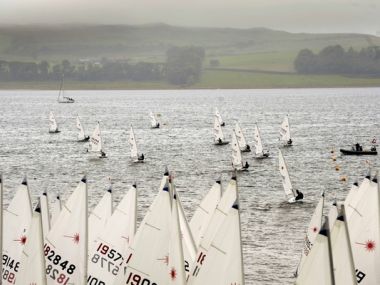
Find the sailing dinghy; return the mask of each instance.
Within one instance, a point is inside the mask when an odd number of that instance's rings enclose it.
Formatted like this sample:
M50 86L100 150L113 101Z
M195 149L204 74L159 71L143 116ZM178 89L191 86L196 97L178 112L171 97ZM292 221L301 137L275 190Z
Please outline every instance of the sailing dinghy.
M303 199L303 194L299 191L298 190L293 188L290 178L288 170L287 165L283 156L281 150L279 150L279 170L281 175L282 181L283 186L285 194L288 200L288 203L294 203Z
M49 118L50 124L49 129L49 133L58 133L60 132L58 128L58 125L55 119L54 113L51 111L50 110Z
M84 129L80 121L79 116L79 114L76 119L76 125L79 132L78 135L78 139L77 137L78 142L85 142L89 140L90 138L90 137L85 135Z
M280 142L281 140L284 144L284 146L292 146L293 140L292 142L290 131L290 127L288 115L286 115L281 125L280 132Z
M73 103L76 101L73 98L65 96L64 93L64 75L62 75L62 78L59 92L58 97L57 99L58 103Z
M214 122L214 144L217 145L225 145L229 143L230 142L226 141L224 135L219 121L217 117L215 115Z
M152 112L150 112L151 124L151 128L156 129L156 128L160 128L160 124L157 119L154 113Z
M250 146L247 143L244 135L240 126L238 122L237 121L235 127L234 131L238 140L238 142L242 152L250 152L251 150Z
M217 118L220 125L220 126L224 127L225 125L225 123L222 118L217 107L215 107L215 117Z
M138 152L137 145L133 129L133 128L131 125L129 136L129 141L131 153L131 157L133 162L136 163L140 163L144 162L144 158L145 158L143 153L139 154Z
M90 139L89 147L87 150L88 152L92 152L99 153L99 158L106 158L107 156L103 149L102 140L100 129L100 123L98 122Z
M232 141L231 145L232 149L232 167L235 168L233 169L238 171L247 170L249 167L249 165L247 161L243 165L240 147L235 133L234 131L232 134Z
M265 158L269 157L269 151L263 149L263 146L261 138L260 131L257 124L255 124L254 139L255 146L255 150L256 158Z

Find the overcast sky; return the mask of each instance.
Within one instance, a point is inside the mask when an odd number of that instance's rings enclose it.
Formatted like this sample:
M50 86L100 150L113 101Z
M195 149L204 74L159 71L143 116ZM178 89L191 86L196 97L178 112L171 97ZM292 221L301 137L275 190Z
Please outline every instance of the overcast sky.
M96 24L132 24L165 23L173 25L190 26L231 27L247 28L256 27L263 27L298 32L356 32L373 34L380 31L380 0L0 0L0 24L30 24L34 23L45 24L77 23Z

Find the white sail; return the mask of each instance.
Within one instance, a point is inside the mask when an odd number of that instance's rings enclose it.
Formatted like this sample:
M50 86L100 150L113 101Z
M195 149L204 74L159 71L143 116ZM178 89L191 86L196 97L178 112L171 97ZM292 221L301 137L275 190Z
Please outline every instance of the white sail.
M53 226L61 211L61 199L59 194L57 194L54 198L52 202L51 203L50 220L50 228Z
M96 280L104 282L104 284L114 284L118 274L122 272L123 268L120 264L126 259L127 247L133 242L136 229L136 220L137 194L136 185L133 185L125 195L114 211L112 215L108 220L106 226L99 232L95 242L89 249L88 284L96 283Z
M225 140L225 138L219 121L217 117L215 117L214 120L214 139L215 143L218 143L219 141L224 142Z
M96 126L90 139L89 146L89 151L94 152L101 152L102 150L102 141L100 127L100 123L98 122Z
M69 97L65 96L64 83L64 73L62 76L61 85L60 83L60 88L58 96L58 103L74 103L75 101L74 99Z
M156 117L153 112L150 112L151 123L151 127L154 128L158 127L159 125L158 121L157 121Z
M232 164L233 168L237 170L241 170L243 167L241 152L240 148L235 132L233 132L232 135L232 140L231 144L232 152Z
M244 277L243 263L241 237L241 233L239 213L238 203L235 203L229 211L227 216L224 220L213 240L207 253L207 255L203 261L202 267L198 272L194 279L188 284L195 285L211 284L226 285L236 284L243 285L245 284Z
M171 198L169 192L169 186L167 182L163 189L159 192L149 209L136 234L133 242L128 250L129 254L125 262L127 266L123 273L119 274L120 278L116 284L129 284L133 280L141 280L142 284L168 284L169 280L168 267L169 244L170 234L171 202Z
M315 239L315 243L310 252L301 270L300 270L295 284L300 285L333 285L335 284L334 280L333 265L330 238L330 234L328 228L328 218Z
M180 202L176 202L177 198L175 189L174 189L171 214L170 229L169 253L168 258L168 275L169 279L166 284L181 285L186 285L186 277L185 268L182 239L182 235L183 231L181 230L179 212L179 208Z
M286 195L288 199L295 197L296 197L296 195L294 190L292 186L288 170L287 165L283 156L281 150L279 150L279 170L281 175L283 187Z
M211 218L221 198L221 181L216 181L209 191L206 196L205 196L196 210L189 224L191 231L193 235L195 244L198 249L201 240L209 224Z
M334 275L336 284L353 285L357 284L356 280L356 276L353 259L351 247L350 240L348 233L347 224L345 219L344 208L343 204L341 209L340 209L331 232L331 244L333 260L334 268Z
M55 119L55 117L52 111L50 111L49 116L50 125L49 128L49 132L56 132L58 131L58 127L57 123Z
M236 177L233 177L230 181L212 217L199 246L196 259L196 263L193 264L188 281L188 284L191 284L192 280L195 280L197 275L201 268L207 256L208 251L210 248L210 246L221 226L225 220L229 213L231 208L234 204L237 198L237 186Z
M88 215L87 194L87 184L86 179L84 176L74 191L71 195L62 209L59 216L45 239L45 244L44 248L45 254L46 270L47 280L48 284L85 284L87 272L87 248L88 244L87 219Z
M1 255L3 252L3 176L1 172L0 174L0 249ZM3 269L3 265L1 261L0 266L0 272L3 272L2 267ZM1 278L2 280L2 277Z
M224 126L225 124L221 116L217 107L215 107L215 117L216 117L218 121L220 126Z
M15 284L18 285L32 284L39 285L46 285L45 263L44 246L42 223L41 210L40 205L37 205L32 217L31 224L28 233L28 238L24 247L22 254L18 276Z
M85 139L86 139L85 133L82 125L79 118L79 114L76 119L76 125L79 132L78 133L78 138L76 138L80 141L84 140Z
M290 128L289 122L288 115L286 115L281 125L280 132L280 140L286 143L291 139Z
M302 252L300 263L299 263L297 271L298 272L302 269L303 265L313 246L315 241L316 237L321 229L322 223L323 212L324 202L324 192L323 192L315 209L308 226L305 237Z
M6 229L3 233L3 284L13 284L18 277L18 271L20 264L22 252L28 236L28 231L32 217L32 210L30 197L26 177L20 186L8 207L4 212L4 224L3 228ZM4 279L5 273L8 278Z
M129 140L131 155L132 160L136 161L137 159L138 161L138 155L137 144L135 139L134 130L133 132L133 128L131 125L129 136Z
M255 151L256 155L262 155L263 153L263 147L260 132L258 127L256 123L255 125L254 135Z
M110 186L105 193L102 198L93 210L89 216L88 221L88 234L89 246L94 243L98 235L105 227L108 220L112 214L112 187Z
M346 215L348 221L355 210L355 209L357 205L361 200L363 195L365 195L367 189L370 185L371 181L370 180L370 175L367 175L359 186L358 186L354 184L348 194L344 203L345 207Z
M348 226L352 249L356 272L357 280L361 285L374 284L380 284L380 254L379 243L380 245L379 232L380 222L379 220L380 212L379 192L377 178L376 178L363 189L360 185L360 194L356 196L357 203L355 205L351 202L354 208L350 216L347 217Z
M44 191L40 197L39 197L41 217L42 221L42 226L43 238L45 238L47 234L50 230L50 215L48 203L48 197L46 191Z
M234 131L238 141L240 148L243 150L247 148L247 143L244 135L240 126L238 122L237 121L235 127Z

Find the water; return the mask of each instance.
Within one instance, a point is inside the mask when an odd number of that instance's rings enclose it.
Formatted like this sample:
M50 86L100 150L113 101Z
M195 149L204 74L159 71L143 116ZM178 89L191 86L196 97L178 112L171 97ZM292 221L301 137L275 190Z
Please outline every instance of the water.
M0 167L5 179L5 205L9 202L24 173L28 175L33 201L45 189L51 194L59 192L65 200L85 172L89 176L90 210L101 197L111 178L114 184L114 194L116 204L133 181L137 182L139 193L139 220L143 216L156 194L160 179L166 165L175 173L175 182L182 198L187 217L191 218L194 209L219 175L226 183L231 175L230 160L230 146L213 146L213 107L218 107L226 124L224 131L229 138L235 119L239 121L252 147L254 123L259 123L264 145L271 151L271 158L264 160L255 160L250 152L242 155L252 165L248 172L239 175L238 180L240 195L246 284L291 284L295 280L291 277L297 265L306 227L322 190L326 191L328 205L336 196L340 201L344 198L352 182L365 174L369 162L375 169L379 167L378 157L338 157L337 163L342 169L337 173L330 152L331 148L347 147L358 141L368 146L373 136L379 137L380 107L380 88L363 89L231 90L141 91L70 91L66 93L78 101L74 104L57 104L56 99L57 91L0 91ZM294 146L283 150L294 185L306 195L303 204L286 204L278 170L277 154L279 127L286 113L289 113ZM86 153L87 143L76 143L75 117L78 113L87 134L91 133L97 121L100 121L108 159L94 160ZM129 157L128 134L131 123L134 128L139 150L145 154L146 164L131 164ZM48 116L50 109L54 112L61 130L59 134L48 134ZM149 110L159 114L162 129L150 129ZM338 181L341 175L348 175L348 183Z

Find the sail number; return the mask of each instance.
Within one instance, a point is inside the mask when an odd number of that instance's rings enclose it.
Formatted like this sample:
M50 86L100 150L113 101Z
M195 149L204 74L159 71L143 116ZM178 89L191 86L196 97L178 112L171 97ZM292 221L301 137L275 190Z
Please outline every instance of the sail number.
M2 261L3 267L6 267L14 271L14 272L18 272L19 264L21 263L17 262L9 256L7 255L3 255L3 259Z
M107 245L102 243L100 243L97 249L97 251L103 255L107 255L106 256L114 261L119 261L120 264L118 265L121 265L124 259L122 255L118 252L116 250L112 249Z
M196 265L194 269L192 274L193 276L197 276L203 263L206 256L207 255L202 252L201 251L196 262Z
M358 284L361 283L364 278L365 278L366 274L361 271L357 269L355 270L356 272L357 282Z
M47 264L46 271L47 276L54 280L59 284L63 284L64 285L68 284L70 277L75 271L76 267L74 264L70 264L67 260L63 260L61 256L55 252L52 248L46 244L44 246L44 254L46 258L46 263L50 263L51 264Z
M132 272L130 272L128 276L127 280L125 284L134 285L158 285L155 283L150 281L149 279L143 278L139 275Z
M15 274L4 268L2 270L2 279L11 284L15 284ZM1 282L0 282L1 285L3 283Z
M16 272L17 274L19 267L20 263L14 260L14 259L7 255L3 255L2 262L2 266L3 264L1 279L11 284L15 284L16 277L15 273L11 272L12 271ZM0 284L2 283L0 280Z

